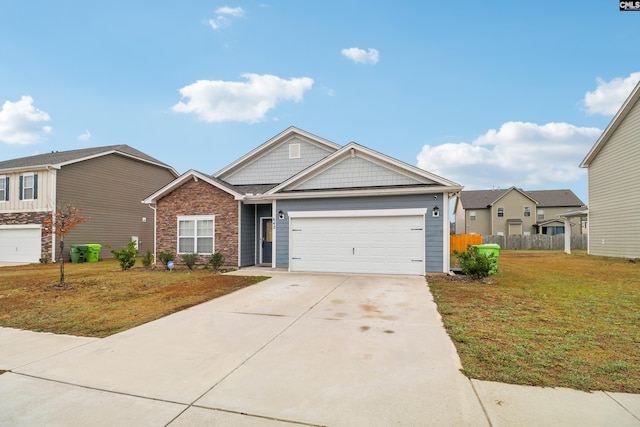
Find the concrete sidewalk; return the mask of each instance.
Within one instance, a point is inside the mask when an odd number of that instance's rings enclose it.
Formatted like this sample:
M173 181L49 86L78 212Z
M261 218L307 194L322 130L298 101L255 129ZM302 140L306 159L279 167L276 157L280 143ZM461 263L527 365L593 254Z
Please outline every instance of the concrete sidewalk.
M270 272L272 279L105 339L69 337L0 328L0 369L12 371L0 376L0 426L142 425L157 426L227 425L238 426L278 426L311 425L344 426L432 425L503 426L571 425L592 426L640 426L640 396L617 393L586 393L565 389L545 389L468 380L459 372L460 364L455 348L446 333L423 278L386 276L310 275Z

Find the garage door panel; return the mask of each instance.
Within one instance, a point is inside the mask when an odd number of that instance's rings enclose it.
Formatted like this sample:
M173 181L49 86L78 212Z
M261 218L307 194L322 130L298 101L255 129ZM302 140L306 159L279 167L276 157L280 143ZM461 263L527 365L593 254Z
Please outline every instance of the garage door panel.
M424 274L424 216L410 216L303 218L291 218L290 251L291 256L290 267L292 271L345 272L395 274Z
M41 229L37 227L21 228L23 227L13 227L9 228L0 228L0 261L9 262L38 262L41 255Z

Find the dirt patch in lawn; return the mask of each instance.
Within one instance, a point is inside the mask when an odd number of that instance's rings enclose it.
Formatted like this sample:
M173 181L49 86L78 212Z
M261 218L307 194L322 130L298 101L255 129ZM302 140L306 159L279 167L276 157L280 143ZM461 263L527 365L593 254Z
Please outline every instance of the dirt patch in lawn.
M247 277L215 274L209 270L176 270L169 272L165 270L137 268L127 271L121 271L118 264L112 261L102 261L97 263L65 264L65 281L71 287L62 290L55 288L59 280L59 266L55 264L0 267L0 326L37 331L92 337L104 337L162 317L262 281L265 277Z

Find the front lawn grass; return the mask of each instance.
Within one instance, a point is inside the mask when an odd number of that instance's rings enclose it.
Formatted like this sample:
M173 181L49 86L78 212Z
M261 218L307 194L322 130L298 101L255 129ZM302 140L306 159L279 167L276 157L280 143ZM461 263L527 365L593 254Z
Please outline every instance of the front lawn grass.
M54 289L59 281L59 264L39 264L0 268L0 326L39 331L90 337L103 337L125 330L262 281L265 277L245 277L214 274L211 270L198 270L178 269L171 272L159 269L136 268L122 272L117 261L101 261L96 263L65 264L65 282L71 285L72 289L62 290Z
M460 355L465 375L471 378L516 384L636 393L640 393L640 261L590 256L582 250L569 255L556 251L502 251L499 257L499 273L482 282L469 281L459 277L431 276L427 279L445 326Z

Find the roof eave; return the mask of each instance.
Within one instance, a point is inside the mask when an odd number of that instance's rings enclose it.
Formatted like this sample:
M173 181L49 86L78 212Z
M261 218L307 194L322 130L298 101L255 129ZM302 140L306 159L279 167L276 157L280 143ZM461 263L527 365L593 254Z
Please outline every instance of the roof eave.
M227 187L212 179L207 175L194 170L189 170L177 178L143 200L142 203L147 204L153 204L182 185L190 179L200 179L221 190L226 192L231 195L237 200L241 200L245 197L243 195Z
M626 117L640 97L640 82L638 82L632 91L604 131L580 164L580 168L588 168L590 164L614 132L625 117Z
M348 190L350 189L339 190L334 189L325 191L323 190L265 194L251 197L251 199L257 200L262 198L271 200L276 199L304 199L321 198L344 197L378 196L397 195L422 194L447 193L454 193L461 190L463 186L411 186L413 187L401 188L396 187L384 188L358 189Z

